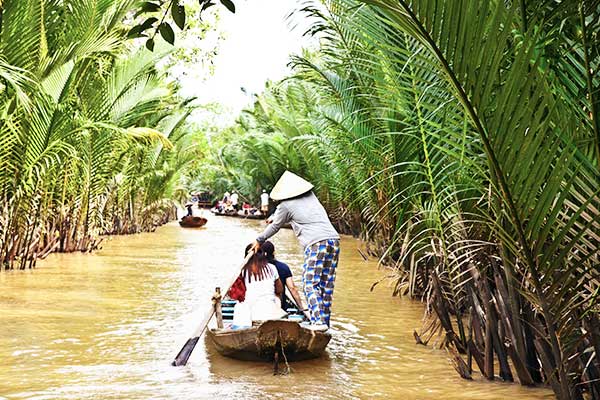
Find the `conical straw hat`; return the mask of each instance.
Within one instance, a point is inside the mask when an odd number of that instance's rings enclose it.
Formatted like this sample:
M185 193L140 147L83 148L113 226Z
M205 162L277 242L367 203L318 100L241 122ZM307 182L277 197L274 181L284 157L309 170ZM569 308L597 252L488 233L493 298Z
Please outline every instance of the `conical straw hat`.
M285 171L273 188L270 194L270 197L275 200L283 200L295 197L310 191L314 186L309 182L289 171Z

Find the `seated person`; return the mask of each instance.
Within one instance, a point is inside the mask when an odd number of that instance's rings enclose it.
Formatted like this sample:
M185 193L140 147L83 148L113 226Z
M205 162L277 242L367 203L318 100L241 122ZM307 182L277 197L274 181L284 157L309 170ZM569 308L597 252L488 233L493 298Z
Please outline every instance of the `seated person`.
M232 202L227 202L229 203L226 203L224 208L224 212L228 214L235 214L236 212L236 211L231 203Z
M260 215L260 212L254 207L253 206L250 210L250 214L253 215Z
M264 252L260 249L248 262L242 269L241 276L244 282L246 289L244 301L235 305L232 328L237 329L251 326L253 321L262 321L272 319L279 319L287 314L281 308L281 296L283 289L276 267L268 262ZM252 243L246 247L245 253L248 254L252 247Z
M250 212L251 206L249 203L245 202L244 202L242 206L242 209L244 213L244 215L248 215L249 210Z
M306 313L307 309L304 305L293 280L291 271L288 265L275 259L274 255L275 249L273 243L267 240L261 246L261 248L264 252L268 262L276 267L281 282L283 286L283 292L281 298L281 305L284 310L286 309L286 300L285 288L287 287L290 292L295 303L300 310Z

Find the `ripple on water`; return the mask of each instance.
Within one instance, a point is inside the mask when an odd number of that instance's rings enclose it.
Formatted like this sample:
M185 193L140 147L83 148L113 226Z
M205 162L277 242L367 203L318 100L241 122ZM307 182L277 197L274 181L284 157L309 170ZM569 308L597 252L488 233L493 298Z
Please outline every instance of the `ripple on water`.
M331 341L327 353L320 359L291 364L292 375L273 377L271 364L237 361L222 357L201 339L187 366L174 368L169 363L207 310L214 287L226 281L241 261L244 248L262 227L259 222L211 217L205 229L185 230L173 224L160 228L154 233L111 238L103 244L103 249L93 254L53 254L33 271L0 274L0 299L3 305L0 321L4 333L0 337L0 395L12 399L250 399L368 399L375 398L424 399L496 399L510 397L524 399L553 398L549 390L521 388L517 385L489 383L479 378L472 382L463 381L456 374L443 351L415 345L411 331L421 325L422 304L389 297L389 289L379 287L372 293L369 288L381 275L374 262L365 262L355 250L358 245L354 239L344 237L336 287ZM300 284L302 253L291 231L283 230L273 239L278 257L291 265L296 283Z

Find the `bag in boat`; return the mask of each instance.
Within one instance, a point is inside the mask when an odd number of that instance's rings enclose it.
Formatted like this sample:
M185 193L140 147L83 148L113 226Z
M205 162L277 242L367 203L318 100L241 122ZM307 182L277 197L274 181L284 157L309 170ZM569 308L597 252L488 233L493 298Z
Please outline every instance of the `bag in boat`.
M234 283L229 290L228 295L231 299L236 300L242 303L245 299L246 287L244 282L240 275L238 277Z

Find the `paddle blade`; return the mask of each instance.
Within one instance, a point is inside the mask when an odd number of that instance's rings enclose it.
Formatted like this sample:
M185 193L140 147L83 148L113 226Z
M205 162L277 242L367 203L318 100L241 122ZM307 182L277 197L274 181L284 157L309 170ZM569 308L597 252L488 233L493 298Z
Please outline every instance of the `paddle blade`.
M175 359L171 364L173 366L183 366L187 364L187 362L199 339L199 336L188 339L187 341L180 351L177 355Z

